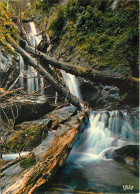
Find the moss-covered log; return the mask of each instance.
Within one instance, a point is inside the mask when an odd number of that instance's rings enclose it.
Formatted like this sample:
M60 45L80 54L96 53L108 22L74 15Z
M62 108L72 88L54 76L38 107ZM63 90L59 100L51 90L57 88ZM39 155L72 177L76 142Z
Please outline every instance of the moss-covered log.
M62 84L57 82L47 71L44 67L41 66L43 65L38 64L36 60L32 57L23 49L17 44L15 40L13 40L10 36L6 36L7 40L17 51L18 52L27 60L29 64L35 68L39 73L39 74L43 76L46 81L51 84L54 89L59 93L61 94L68 99L70 103L71 103L79 109L83 108L81 107L86 107L86 105L83 101L79 100L76 96L72 95L69 90L62 85Z
M109 72L95 70L91 68L86 68L70 64L66 63L62 61L59 61L53 57L51 57L44 53L37 50L32 47L29 46L25 41L21 40L21 45L24 45L24 49L32 54L33 54L38 57L43 58L46 63L51 65L55 67L63 70L67 72L75 75L97 83L100 83L104 85L114 85L121 89L125 90L126 91L127 89L134 88L138 89L139 87L140 79L133 77L129 77L119 74L107 73ZM45 69L45 66L44 67Z

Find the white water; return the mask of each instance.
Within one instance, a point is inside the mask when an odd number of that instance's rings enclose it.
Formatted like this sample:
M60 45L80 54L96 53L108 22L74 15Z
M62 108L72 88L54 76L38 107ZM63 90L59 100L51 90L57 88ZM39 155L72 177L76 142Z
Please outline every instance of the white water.
M27 90L29 94L39 90L39 84L38 75L37 71L33 68L34 67L28 66L27 75ZM36 36L37 32L35 26L36 25L32 22L30 22L30 27L31 31L30 36L30 41L32 46L35 47L39 44L41 40L41 36ZM44 94L44 88L43 90L44 84L43 77L40 81L41 89L40 87L41 91L41 94Z
M39 44L41 40L41 36L36 36L37 34L36 28L34 22L30 22L30 27L31 31L30 36L30 41L32 46L35 47Z
M29 66L28 65L27 74L27 90L28 94L29 94L35 91L38 91L39 88L38 83L37 73L34 69L33 67ZM25 68L24 61L21 55L19 55L20 57L20 63L19 61L20 65L20 81L19 79L20 83L20 87L24 87L24 70Z
M89 125L80 136L80 140L77 141L69 157L70 159L71 160L77 163L81 163L90 162L101 159L105 159L105 155L106 151L108 151L112 152L115 148L120 147L124 145L136 143L137 141L134 136L132 132L132 128L127 119L127 113L125 112L113 111L109 112L99 112L101 113L91 112L90 114L89 121ZM121 116L120 118L120 114L121 112Z
M74 75L64 72L66 71L61 70L62 75L65 81L67 86L72 94L74 95L81 100L82 100L82 97L80 93L78 80L77 79Z
M28 94L33 93L35 90L34 77L34 71L32 67L30 66L28 66L27 73L27 88Z
M20 59L20 63L19 61L20 65L20 87L24 87L24 61L21 55L19 55Z
M41 95L44 95L44 80L42 76L40 76L40 83Z

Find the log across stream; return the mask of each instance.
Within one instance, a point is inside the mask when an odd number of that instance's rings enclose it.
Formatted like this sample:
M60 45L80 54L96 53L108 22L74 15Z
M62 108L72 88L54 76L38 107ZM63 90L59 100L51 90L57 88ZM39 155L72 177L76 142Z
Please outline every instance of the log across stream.
M123 146L127 144L132 145L139 142L133 130L132 134L132 127L133 127L127 119L131 117L126 112L120 111L117 112L113 111L111 112L91 112L89 124L75 144L65 164L56 174L50 185L39 190L41 194L54 194L81 193L130 193L128 192L138 193L139 187L138 170L138 166L133 164L134 160L126 160L127 164L121 163L114 161L113 156L113 150L119 147ZM132 185L133 189L131 190L124 189L123 186L128 184ZM124 119L121 119L121 114L123 115ZM114 136L110 134L114 132ZM137 132L138 134L138 127Z

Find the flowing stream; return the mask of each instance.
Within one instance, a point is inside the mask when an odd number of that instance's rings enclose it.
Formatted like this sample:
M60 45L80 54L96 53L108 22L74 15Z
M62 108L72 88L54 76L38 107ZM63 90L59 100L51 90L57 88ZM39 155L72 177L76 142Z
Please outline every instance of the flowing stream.
M113 111L107 112L103 111L99 112L94 111L90 113L89 122L88 126L84 130L79 137L76 142L67 160L65 165L59 170L52 181L50 186L41 193L53 194L86 193L128 193L138 193L139 188L138 167L132 165L120 164L113 160L112 156L113 150L119 147L130 144L134 144L138 143L138 135L135 135L132 131L133 126L130 123L126 118L127 112L125 111ZM125 185L134 185L134 190L124 190L123 187ZM138 128L135 129L138 130Z
M89 117L89 121L88 125L77 139L69 156L67 160L65 165L59 170L52 181L50 186L41 193L55 194L84 193L101 193L99 192L108 193L138 193L139 188L138 169L137 167L124 165L118 163L113 160L112 156L113 150L122 146L130 144L138 144L139 140L138 135L139 125L139 121L137 117L133 117L134 122L132 122L132 119L129 114L125 111L92 111ZM77 81L73 76L62 71L63 76L71 93L81 99L81 95L79 89ZM130 185L130 184L134 186L134 190L124 190L123 187L125 185Z

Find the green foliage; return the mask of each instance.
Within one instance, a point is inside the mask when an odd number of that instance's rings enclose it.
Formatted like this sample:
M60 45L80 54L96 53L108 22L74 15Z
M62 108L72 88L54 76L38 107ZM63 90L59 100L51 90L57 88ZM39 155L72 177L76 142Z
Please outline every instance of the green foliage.
M31 153L29 156L20 162L20 167L23 169L27 169L36 164L36 160L35 155L31 155Z
M0 44L4 46L6 50L13 53L13 51L8 45L6 41L6 40L5 36L9 34L9 35L15 39L16 39L17 33L17 32L13 25L8 12L6 8L6 2L4 1L2 2L0 2Z
M32 2L34 5L37 11L39 9L40 10L41 9L43 11L48 11L49 8L56 4L60 2L60 0L36 0L38 1L34 0Z
M117 7L114 9L110 8L113 2L112 0L92 0L88 1L78 0L69 0L68 4L65 7L61 8L62 12L57 11L52 13L50 17L50 24L48 27L50 30L50 35L59 37L60 40L62 40L62 44L64 44L63 40L67 37L67 44L71 45L71 41L76 42L74 52L76 52L87 60L88 63L95 67L96 63L98 69L107 68L113 69L115 71L130 74L128 75L138 76L138 53L139 47L138 43L139 31L139 16L138 1L131 1L123 0L125 1L118 0Z
M66 19L65 14L65 12L63 7L62 6L58 6L56 10L55 11L55 15L53 15L52 19L50 16L49 28L53 33L54 36L58 36L58 37L63 33L63 29L65 22L65 17Z

